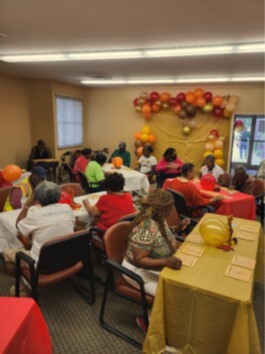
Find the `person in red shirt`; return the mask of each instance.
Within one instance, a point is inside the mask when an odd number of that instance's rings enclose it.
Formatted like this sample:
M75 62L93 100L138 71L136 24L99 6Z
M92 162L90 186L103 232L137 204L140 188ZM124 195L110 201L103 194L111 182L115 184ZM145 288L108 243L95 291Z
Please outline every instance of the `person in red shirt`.
M87 210L92 216L99 217L97 223L97 227L101 229L105 230L114 224L121 218L126 215L136 212L131 195L127 192L124 192L123 190L125 183L125 179L121 174L117 173L111 173L106 175L105 182L105 187L107 191L107 194L100 197L97 203L93 206L89 205L88 200L84 200L83 203Z
M167 148L163 155L163 157L157 164L155 169L158 174L158 184L161 188L166 178L170 178L175 177L180 175L182 166L183 166L184 162L180 159L177 157L177 153L175 149L170 147L171 148Z
M199 191L193 183L192 181L195 177L194 165L191 163L187 163L183 165L181 175L180 177L176 177L170 184L165 187L163 185L162 189L170 188L179 192L183 194L185 198L187 207L202 206L207 206L211 205L215 203L223 198L223 196L218 196L214 198L206 198L201 195ZM198 209L193 211L192 217L200 217L203 213L203 209Z
M76 159L73 169L73 172L75 177L75 181L80 183L80 179L78 175L78 171L85 173L86 168L88 163L91 158L92 154L92 150L89 148L85 148L81 151L81 155Z

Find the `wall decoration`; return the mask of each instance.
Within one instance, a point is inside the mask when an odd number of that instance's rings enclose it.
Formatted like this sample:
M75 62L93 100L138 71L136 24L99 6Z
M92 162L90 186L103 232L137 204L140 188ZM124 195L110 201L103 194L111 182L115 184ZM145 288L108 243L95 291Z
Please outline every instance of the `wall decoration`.
M156 140L155 136L152 133L151 135L151 130L149 126L147 125L146 125L142 128L141 132L137 132L135 135L135 139L136 139L134 144L135 146L135 153L138 157L142 156L142 151L144 146L147 145L152 145Z
M209 133L207 141L205 144L204 149L205 151L203 155L203 158L205 158L209 155L213 155L214 156L216 160L215 159L216 164L220 166L220 167L224 167L225 163L224 158L224 154L223 150L224 146L225 136L220 136L219 131L215 129L212 129Z
M142 92L139 97L135 98L133 102L136 112L141 113L145 120L151 120L154 114L160 111L172 111L180 119L191 118L195 117L197 113L212 114L216 119L226 118L230 118L236 109L239 102L239 97L234 95L233 96L227 95L226 96L216 95L209 91L204 92L203 88L198 88L194 91L190 91L186 93L181 92L174 96L168 92L159 93L153 90L149 95L147 92ZM188 129L183 129L183 133L187 135Z

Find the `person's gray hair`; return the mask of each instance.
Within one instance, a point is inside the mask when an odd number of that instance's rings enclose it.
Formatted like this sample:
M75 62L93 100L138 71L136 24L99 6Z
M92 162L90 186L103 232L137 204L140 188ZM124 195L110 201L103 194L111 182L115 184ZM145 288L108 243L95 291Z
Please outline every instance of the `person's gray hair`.
M35 199L39 201L42 206L53 204L58 202L61 196L60 188L59 187L56 183L48 181L44 181L44 182L39 183L35 190L34 195L35 193Z

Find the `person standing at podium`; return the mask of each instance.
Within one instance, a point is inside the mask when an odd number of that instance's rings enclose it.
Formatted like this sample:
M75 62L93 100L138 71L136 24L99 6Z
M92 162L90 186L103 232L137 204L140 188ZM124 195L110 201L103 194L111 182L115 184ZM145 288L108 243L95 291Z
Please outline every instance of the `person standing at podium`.
M44 141L45 140L38 140L37 145L32 148L29 158L29 160L38 159L42 159L51 158L51 154Z

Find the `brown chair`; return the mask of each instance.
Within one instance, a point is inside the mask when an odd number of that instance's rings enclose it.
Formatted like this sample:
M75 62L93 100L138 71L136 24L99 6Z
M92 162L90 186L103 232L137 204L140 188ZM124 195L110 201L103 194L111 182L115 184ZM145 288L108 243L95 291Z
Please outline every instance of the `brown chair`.
M60 189L61 191L72 192L74 197L75 197L79 196L84 195L84 191L80 185L81 184L75 183L65 183L60 185Z
M122 266L121 264L124 258L127 249L128 239L128 229L130 225L130 222L126 221L124 222L120 222L112 226L105 232L104 237L105 250L107 255L106 266L107 273L103 297L100 314L100 322L103 328L107 330L133 345L141 349L143 345L116 328L106 323L104 317L106 307L108 291L111 291L118 296L138 304L141 305L146 323L148 323L148 314L147 312L148 306L152 305L154 299L152 296L145 294L144 283L140 276ZM122 275L125 275L139 284L139 290L128 283ZM118 277L113 276L118 274Z
M257 179L254 180L253 185L253 189L252 193L255 198L256 206L256 211L260 216L260 220L263 227L264 225L264 215L265 217L264 211L264 207L265 189L265 181L257 178Z
M31 288L32 297L38 302L38 287L50 285L71 277L75 275L86 276L90 285L89 290L84 288L78 281L73 282L73 285L78 292L89 304L93 304L95 300L94 275L91 257L90 240L90 236L87 230L85 230L58 237L45 243L41 248L38 261L35 267L35 260L23 252L18 252L16 255L16 295L18 298L20 291L20 278L23 277L30 286ZM22 266L21 261L26 262L29 267Z
M0 212L2 212L3 211L6 200L9 195L11 190L13 187L11 186L9 187L4 187L0 189Z

